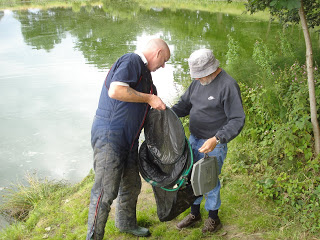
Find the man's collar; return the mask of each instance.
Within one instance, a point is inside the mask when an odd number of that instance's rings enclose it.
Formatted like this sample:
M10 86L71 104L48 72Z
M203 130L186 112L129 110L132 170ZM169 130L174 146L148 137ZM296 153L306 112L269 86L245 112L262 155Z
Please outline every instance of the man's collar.
M147 67L148 63L148 62L146 58L142 52L137 50L136 49L135 53L140 56L141 59Z

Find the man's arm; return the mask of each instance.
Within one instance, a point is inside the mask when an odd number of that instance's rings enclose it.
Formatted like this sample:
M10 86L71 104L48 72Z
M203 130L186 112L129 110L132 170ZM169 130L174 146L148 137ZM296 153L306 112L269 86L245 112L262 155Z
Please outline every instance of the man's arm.
M233 84L228 87L225 93L224 104L224 111L226 115L228 120L227 124L222 127L215 135L220 139L221 143L225 143L229 142L233 139L239 134L243 127L245 122L245 115L242 103L240 91L238 84Z
M161 99L157 96L152 94L148 94L139 92L128 86L124 86L111 84L111 85L108 91L109 97L120 101L130 102L147 103L153 108L159 110L165 110L166 106Z
M223 126L220 130L217 131L216 135L210 138L199 148L199 152L206 153L210 152L216 147L219 137L219 142L226 143L230 141L238 135L242 129L244 125L245 121L245 116L242 104L241 96L239 86L235 84L229 87L226 92L226 96L224 100L224 109L228 120L227 124Z

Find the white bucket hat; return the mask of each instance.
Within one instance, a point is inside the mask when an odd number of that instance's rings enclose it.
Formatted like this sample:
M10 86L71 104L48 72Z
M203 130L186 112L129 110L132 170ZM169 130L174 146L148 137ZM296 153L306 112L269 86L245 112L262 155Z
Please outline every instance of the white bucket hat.
M216 59L211 50L207 49L201 49L193 52L190 56L188 60L188 64L189 64L191 78L200 78L205 77L216 71L219 66L219 61Z

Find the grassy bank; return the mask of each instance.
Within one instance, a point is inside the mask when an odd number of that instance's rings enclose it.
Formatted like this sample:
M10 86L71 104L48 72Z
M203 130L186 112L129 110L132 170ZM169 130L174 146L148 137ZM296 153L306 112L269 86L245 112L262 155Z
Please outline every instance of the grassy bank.
M281 209L271 201L262 199L255 194L255 181L252 177L240 174L235 174L227 158L222 175L222 206L220 210L220 216L224 226L218 233L209 235L201 235L202 223L190 229L179 231L174 227L176 223L188 214L188 210L172 221L162 223L157 219L156 206L151 186L143 181L142 191L139 197L137 209L138 224L149 228L152 233L151 239L268 239L317 239L317 235L303 231L295 219L295 215L291 214L292 210L289 206L285 209ZM12 197L12 201L7 203L6 210L22 208L21 199L25 195L26 210L22 220L11 225L0 233L0 239L6 240L43 239L85 239L90 190L93 183L94 176L91 172L81 183L74 185L48 182L44 183L36 179L32 180L33 184L31 188L20 189L20 193L11 196L19 194L19 198ZM114 227L114 204L106 228L105 239L137 239L130 235L121 233ZM203 216L208 217L203 205L201 209ZM38 196L30 202L28 196Z
M158 220L156 206L151 186L143 181L142 191L139 197L137 209L138 223L149 228L152 233L151 239L268 239L317 239L317 235L302 230L300 224L295 221L296 215L290 207L281 208L271 201L258 197L254 189L255 181L252 177L240 174L235 174L227 158L222 175L222 206L220 210L220 216L224 226L218 233L209 235L202 235L201 231L202 223L190 229L179 231L174 227L176 223L188 214L188 210L172 221L163 223ZM6 240L43 239L85 239L90 190L93 183L94 176L91 172L81 183L72 186L59 183L45 183L32 179L33 186L20 191L20 199L24 192L27 201L29 196L42 194L40 198L34 198L31 204L26 204L26 209L23 221L16 222L0 233L0 239ZM105 239L137 239L130 235L121 233L114 227L114 204L106 228ZM22 208L21 201L16 202L17 198L13 198L8 204L6 210ZM204 217L208 216L202 204L201 210ZM43 191L44 187L48 190Z

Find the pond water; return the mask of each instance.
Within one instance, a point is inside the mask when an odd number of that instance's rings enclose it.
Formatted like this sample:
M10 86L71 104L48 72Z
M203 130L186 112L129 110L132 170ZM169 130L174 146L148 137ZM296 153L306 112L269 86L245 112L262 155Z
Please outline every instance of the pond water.
M162 37L169 45L172 55L165 68L153 73L153 78L158 90L158 94L168 106L172 105L190 82L186 60L193 50L201 48L212 48L222 67L226 69L239 81L250 83L256 81L256 73L258 69L251 57L255 40L263 40L271 50L276 50L279 33L282 29L278 24L256 19L249 16L237 16L224 13L219 13L159 8L144 9L135 4L122 3L82 7L58 7L46 9L29 8L24 10L0 10L0 131L1 137L0 154L0 191L9 186L11 182L23 181L26 172L35 173L42 178L79 182L87 175L92 167L92 150L90 144L90 133L92 120L95 113L102 84L109 68L117 58L126 53L142 48L151 37ZM230 36L237 42L241 59L237 65L227 66ZM291 28L288 37L297 51L303 53L296 56L303 58L304 44L301 40L303 34L295 28ZM284 59L278 59L278 64L283 64Z

